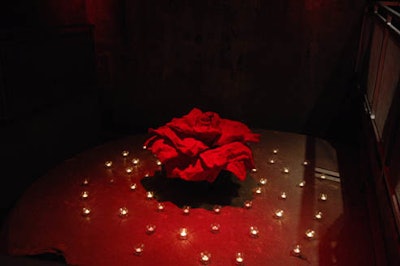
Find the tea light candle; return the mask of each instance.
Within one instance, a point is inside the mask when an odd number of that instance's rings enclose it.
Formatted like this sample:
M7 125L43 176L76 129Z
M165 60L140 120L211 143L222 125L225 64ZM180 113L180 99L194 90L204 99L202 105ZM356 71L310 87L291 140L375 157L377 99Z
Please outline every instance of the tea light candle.
M321 220L322 218L322 213L323 212L319 211L317 212L316 212L315 216L314 216L316 220Z
M125 157L127 157L129 155L129 151L125 150L122 151L122 156Z
M213 210L215 214L219 214L221 212L222 206L220 205L215 205L213 208Z
M297 244L297 246L296 244L292 251L292 254L295 256L300 256L301 254L301 246Z
M182 210L183 214L188 215L190 212L190 206L183 206Z
M200 253L200 262L204 265L206 265L210 263L211 258L211 254L209 252L205 251L204 251Z
M132 183L130 186L130 190L133 190L131 191L136 190L137 186L137 184L136 183Z
M179 231L179 237L182 241L183 240L187 239L188 235L188 231L187 228L180 228Z
M248 200L249 201L245 201L244 204L244 208L249 209L252 207L252 201Z
M298 185L300 187L304 187L306 183L305 181L301 181Z
M259 184L263 185L267 184L267 179L266 178L262 178L259 180Z
M132 167L128 167L125 169L126 173L130 174L128 173L132 173L133 169Z
M308 161L304 161L303 164L305 166L307 166L309 164Z
M236 265L243 265L244 263L244 256L242 252L237 252L235 258Z
M289 172L289 168L285 167L283 169L283 173L288 174Z
M91 210L89 208L85 207L82 208L82 214L81 212L82 216L88 216L91 212Z
M105 164L106 169L107 168L111 168L113 163L111 162L113 161L106 161Z
M218 233L220 229L220 225L218 224L211 224L210 229L212 233Z
M134 164L135 166L139 164L139 159L137 158L136 158L132 159L133 166Z
M323 174L321 174L320 177L321 180L325 180L326 178L327 177Z
M146 194L146 198L149 199L153 199L154 197L154 192L150 191L147 191Z
M83 191L81 194L81 199L83 199L83 200L88 198L89 195L87 191Z
M252 168L251 170L254 174L255 172L256 174L257 170L256 168Z
M305 235L307 239L311 239L314 238L315 234L315 231L310 229L308 229L307 231L306 229Z
M287 197L286 192L282 192L280 196L281 199L286 199Z
M148 148L146 147L148 146L144 145L142 146L143 150L146 150Z
M327 199L327 194L323 193L321 193L320 196L320 200L322 201L326 201Z
M259 231L257 227L253 226L251 226L249 232L251 237L256 238L259 236Z
M278 219L283 217L284 213L284 211L280 209L276 210L274 214L275 218L279 218Z
M140 243L141 244L137 244L134 248L134 254L138 256L140 256L142 253L144 249L144 244Z
M262 192L262 188L260 187L258 187L254 190L255 194L261 194Z
M166 206L162 203L158 203L157 206L157 210L160 212L164 211L165 207Z
M159 160L157 160L156 163L159 167L160 166L162 165L162 162Z
M128 209L126 207L123 207L119 208L119 215L122 219L123 218L128 216Z
M275 160L274 159L270 159L269 162L270 164L274 164L275 162Z
M87 186L89 184L89 180L85 178L82 182L83 187L84 186Z
M156 228L156 226L152 224L148 224L147 226L146 224L146 233L149 234L153 234L155 232Z
M277 154L279 150L277 149L273 149L273 154Z

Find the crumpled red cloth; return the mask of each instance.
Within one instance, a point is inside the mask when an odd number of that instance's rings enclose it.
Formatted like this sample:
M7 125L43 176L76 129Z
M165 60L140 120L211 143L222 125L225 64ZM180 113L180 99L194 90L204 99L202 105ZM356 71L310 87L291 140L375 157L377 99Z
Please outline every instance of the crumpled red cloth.
M150 128L149 133L153 135L146 140L144 144L150 151L154 153L163 164L168 177L175 177L190 181L205 181L214 182L221 170L226 170L232 173L241 180L244 180L248 169L255 168L252 152L249 146L250 142L258 142L260 135L252 132L247 125L240 122L221 118L216 112L203 112L197 108L193 108L188 114L178 118L174 118L166 124L156 129Z

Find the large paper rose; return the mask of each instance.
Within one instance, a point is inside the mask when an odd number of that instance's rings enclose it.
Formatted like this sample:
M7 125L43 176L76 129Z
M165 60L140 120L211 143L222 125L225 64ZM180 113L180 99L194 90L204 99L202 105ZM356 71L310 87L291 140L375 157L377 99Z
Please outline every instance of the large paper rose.
M155 129L149 129L149 133L152 135L144 144L150 151L154 153L163 164L167 177L175 177L190 181L201 181L205 180L212 182L216 179L221 170L226 170L237 176L239 180L244 180L246 177L247 170L255 167L251 149L248 144L259 141L259 134L252 133L250 129L244 124L240 122L221 118L217 113L211 112L203 112L195 107L186 115L180 118L174 118L165 125Z

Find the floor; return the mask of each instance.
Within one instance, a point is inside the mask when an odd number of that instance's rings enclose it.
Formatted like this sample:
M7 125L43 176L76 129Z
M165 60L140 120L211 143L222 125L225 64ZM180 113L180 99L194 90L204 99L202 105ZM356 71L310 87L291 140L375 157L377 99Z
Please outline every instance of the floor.
M348 245L336 248L350 259L346 265L361 265L357 262L364 261L367 256L372 266L388 265L387 260L385 256L383 240L380 233L379 219L377 216L375 201L376 202L374 191L371 182L365 172L365 167L360 160L360 153L358 137L359 130L357 130L358 124L353 122L354 117L348 117L347 120L343 121L337 126L333 127L332 134L329 138L330 143L334 146L337 152L339 168L341 175L341 179L344 207L347 219L351 219L351 222L343 221L345 225L343 229L343 235L351 234L355 248L350 251L348 249ZM0 265L8 266L21 265L33 266L40 265L48 266L65 265L63 258L55 256L46 255L34 257L15 258L2 254L0 257ZM2 210L1 223L7 215L8 209ZM349 258L349 252L352 253Z
M365 168L360 161L358 143L353 141L342 141L340 139L332 142L337 152L339 171L341 174L341 182L345 217L343 221L338 221L338 226L342 227L340 234L347 242L351 234L351 243L341 246L337 243L339 246L335 247L339 258L345 258L346 264L337 263L332 265L365 265L364 262L369 261L371 266L387 265L383 247L384 247L383 240L380 236L379 220L377 214L374 210L374 193L369 181L365 176L363 170ZM3 254L0 258L0 265L27 265L31 266L40 265L66 265L62 257L47 255L25 258L12 258ZM320 261L320 265L330 265L332 262L326 263ZM357 247L349 253L349 246ZM330 244L335 246L335 243Z

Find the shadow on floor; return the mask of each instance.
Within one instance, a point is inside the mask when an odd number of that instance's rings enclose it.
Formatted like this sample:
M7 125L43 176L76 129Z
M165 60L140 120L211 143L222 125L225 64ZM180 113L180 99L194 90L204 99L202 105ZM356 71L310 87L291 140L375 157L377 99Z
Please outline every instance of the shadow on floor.
M247 178L243 181L241 181L228 171L222 171L213 183L205 181L186 181L179 178L167 178L163 172L157 172L153 178L145 178L140 181L146 190L155 192L156 198L159 202L169 201L181 208L186 205L195 208L203 208L211 211L215 205L239 207L243 207L244 202L253 199L253 191L257 184L253 178Z

